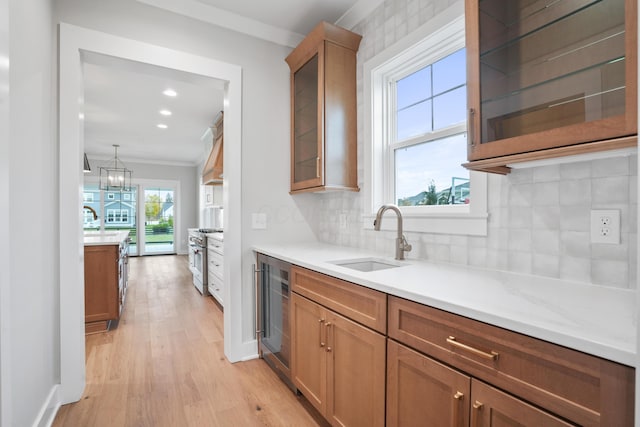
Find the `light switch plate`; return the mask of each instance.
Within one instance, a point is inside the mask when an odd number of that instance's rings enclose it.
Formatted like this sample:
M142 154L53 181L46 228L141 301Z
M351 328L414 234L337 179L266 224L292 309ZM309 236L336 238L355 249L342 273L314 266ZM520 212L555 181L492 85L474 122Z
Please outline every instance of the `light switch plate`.
M591 243L620 244L620 210L591 210Z
M252 216L252 229L266 229L267 227L267 217L266 213L253 213Z

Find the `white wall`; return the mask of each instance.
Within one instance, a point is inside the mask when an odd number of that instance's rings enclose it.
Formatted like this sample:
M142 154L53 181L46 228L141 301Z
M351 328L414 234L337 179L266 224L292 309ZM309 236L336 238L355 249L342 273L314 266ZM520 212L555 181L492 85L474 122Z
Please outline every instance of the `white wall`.
M237 235L238 243L241 247L241 259L237 265L242 279L234 290L242 302L242 324L238 325L243 346L237 354L240 359L256 356L256 345L253 334L253 293L251 267L253 260L251 248L257 242L313 239L314 235L288 192L289 150L289 92L288 69L284 60L290 49L259 40L160 10L131 0L117 0L106 2L95 0L61 0L56 3L57 21L63 22L214 59L242 67L242 114L241 165L241 178L242 192L241 208L234 212L225 208L225 216L240 219L241 225ZM268 230L251 231L251 215L255 212L266 212L268 216ZM235 142L225 139L225 154L229 145ZM225 218L225 229L228 223Z
M179 182L179 210L177 215L179 223L176 225L180 227L177 231L175 245L177 254L184 254L188 253L187 238L187 228L193 228L198 226L199 187L200 178L198 175L196 166L183 166L167 165L147 163L135 163L122 159L126 166L133 171L133 182L135 183L141 180L170 180ZM93 158L92 156L88 155L92 171L84 176L96 179L99 175L99 166L108 163L107 161Z
M10 227L9 202L8 197L1 197L0 202L0 241L5 242L0 248L0 425L9 425L11 404L10 399L10 375L11 371L10 356L11 331L10 326L10 268L9 233ZM9 0L0 0L0 194L9 195L9 167L10 163L9 154L9 38Z
M54 35L50 0L17 0L10 2L9 12L10 50L10 90L11 102L8 152L3 144L1 160L4 172L8 163L10 177L8 187L3 187L3 211L8 210L8 221L2 217L3 227L9 223L8 237L3 231L2 244L10 250L0 258L8 263L1 269L8 271L9 284L2 294L9 297L8 304L2 302L2 374L3 426L28 426L40 419L46 410L59 379L60 347L58 291L58 243L57 148L54 123L55 79L53 71ZM3 335L9 332L8 343ZM7 181L3 171L3 186ZM7 317L4 309L10 310Z

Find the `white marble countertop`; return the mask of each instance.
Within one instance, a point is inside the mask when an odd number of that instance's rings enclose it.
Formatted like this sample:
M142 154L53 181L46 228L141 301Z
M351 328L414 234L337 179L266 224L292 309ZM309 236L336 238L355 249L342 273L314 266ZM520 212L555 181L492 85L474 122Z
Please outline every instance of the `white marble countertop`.
M620 289L535 276L449 264L415 260L399 261L401 267L369 272L363 272L333 264L330 261L354 259L365 257L393 260L365 250L314 243L278 245L264 244L254 247L254 250L294 264L387 293L581 351L633 367L636 363L636 290Z
M98 231L84 231L84 246L111 245L117 245L129 236L129 231L108 231L104 232Z

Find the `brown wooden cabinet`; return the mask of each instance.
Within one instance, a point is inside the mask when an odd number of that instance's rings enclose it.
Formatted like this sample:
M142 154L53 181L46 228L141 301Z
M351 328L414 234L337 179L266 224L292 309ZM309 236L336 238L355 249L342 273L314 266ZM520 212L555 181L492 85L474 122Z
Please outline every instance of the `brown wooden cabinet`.
M514 421L523 418L517 413L530 414L522 424L528 426L573 425L547 421L557 416L581 426L632 426L634 414L634 369L626 366L450 313L390 295L388 303L389 311L389 338L406 345L475 379L472 383L472 406L478 401L485 409L472 408L479 426L504 425L519 425L515 422L500 424L491 417L511 417ZM492 389L474 385L480 380L504 391L499 398ZM532 405L542 408L541 414L535 415ZM392 365L401 363L390 358L388 363ZM388 396L388 402L393 402L393 397Z
M311 300L296 293L296 284L299 279L306 277L307 270L292 267L292 284L291 311L292 357L291 370L294 384L314 407L334 426L383 426L385 417L385 336ZM334 302L341 304L347 302L339 297ZM338 280L325 276L327 281L343 282ZM359 288L357 284L350 285ZM347 311L355 310L351 307Z
M123 274L124 266L119 257L120 249L119 245L108 245L84 246L84 255L85 305L85 327L87 333L108 329L109 321L119 319L122 305L124 301L125 286Z
M469 426L469 403L471 399L471 381L470 377L459 372L392 340L388 340L387 353L387 427L396 427L449 426L458 427Z
M468 82L469 130L468 168L508 174L507 164L596 151L636 146L637 137L637 0L606 0L600 1L574 0L558 2L530 1L466 0L466 35Z
M325 22L320 22L286 59L291 71L291 193L333 190L358 190L357 182L356 65L356 54L362 36Z
M471 426L476 427L509 426L571 427L576 425L565 421L503 392L480 381L472 378L471 407Z
M213 139L213 145L211 151L203 169L202 176L203 184L212 185L221 185L223 181L224 165L223 159L224 155L223 121L223 112L220 112L216 118L216 120L212 129L214 134Z
M439 426L465 427L470 425L474 427L509 426L552 427L565 427L576 426L553 415L432 359L392 340L388 340L387 385L387 427Z

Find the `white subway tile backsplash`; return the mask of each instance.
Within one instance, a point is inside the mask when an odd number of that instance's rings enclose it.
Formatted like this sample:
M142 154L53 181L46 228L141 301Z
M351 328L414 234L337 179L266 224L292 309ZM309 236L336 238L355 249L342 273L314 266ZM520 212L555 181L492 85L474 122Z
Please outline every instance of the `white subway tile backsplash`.
M617 175L622 175L626 176L629 175L629 157L615 157L613 158L602 159L597 161L592 161L592 172L591 174L592 178L609 177Z
M560 269L559 278L562 279L583 282L592 282L591 273L591 263L590 259L563 255L560 258Z
M548 166L544 166L533 169L533 178L534 182L538 183L543 182L551 182L558 181L560 177L560 165L550 165Z
M533 262L532 271L533 274L548 277L558 277L560 270L560 260L558 256L548 254L538 253L534 253L532 256L532 264Z
M532 233L532 249L535 254L544 254L556 257L560 254L560 235L559 231L553 230L537 230Z
M414 248L407 258L447 262L618 287L636 287L637 269L637 155L512 170L508 176L488 175L488 235L483 237L425 233L408 233L407 238ZM369 142L364 140L363 68L362 64L422 25L447 7L462 0L387 0L353 29L363 37L358 56L357 79L358 103L358 182L364 190L364 144ZM394 256L395 232L363 230L364 198L362 191L315 194L305 198L296 197L304 216L321 241L371 249L390 257ZM590 240L590 209L619 209L621 214L622 245L591 245ZM337 217L340 213L346 215L349 228L341 231Z
M629 271L627 262L623 261L602 260L597 259L592 261L591 266L591 277L594 284L616 287L627 288L629 285Z
M560 206L587 206L590 204L591 196L591 181L587 180L560 180L559 197L559 202Z
M591 196L594 202L598 204L625 203L629 202L629 176L614 176L612 177L604 177L592 180L592 192Z
M561 244L560 248L561 254L571 257L587 259L590 259L591 253L590 232L570 231L562 231L560 235L560 240Z
M583 206L574 206L560 207L560 229L570 231L590 231L590 208L588 204Z
M591 161L586 161L584 162L579 162L564 164L560 169L560 180L581 180L586 179L591 177Z

